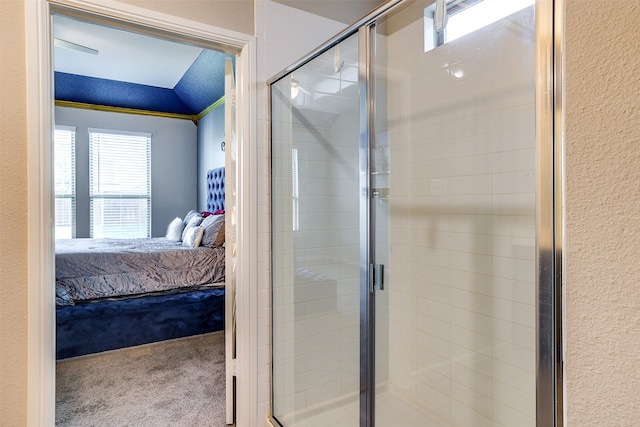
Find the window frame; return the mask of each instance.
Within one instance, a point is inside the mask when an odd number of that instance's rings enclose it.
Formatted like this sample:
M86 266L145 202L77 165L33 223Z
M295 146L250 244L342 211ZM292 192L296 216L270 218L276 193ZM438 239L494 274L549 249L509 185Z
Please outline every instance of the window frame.
M146 132L137 132L122 130L88 128L89 140L89 212L90 234L90 238L135 238L144 237L148 238L152 236L152 200L151 177L151 143L152 133ZM100 182L101 175L95 175L101 173L94 168L96 168L94 154L100 143L107 144L117 142L108 140L110 135L115 139L125 139L128 137L135 139L130 142L143 142L134 140L141 138L145 138L146 150L146 155L145 159L146 165L146 194L133 192L129 193L124 192L115 194L102 191L95 191L95 182ZM96 215L93 203L100 200L146 200L146 225L145 235L130 235L119 233L115 234L107 233L99 233L96 237ZM108 141L102 141L94 138L100 138L103 137Z
M60 239L58 229L58 221L59 217L56 208L58 200L71 199L70 215L71 225L71 235L63 238L76 238L76 233L77 211L76 212L77 200L76 169L76 137L77 129L75 126L55 125L53 142L54 144L53 154L54 160L54 165L56 165L56 160L57 144L59 144L58 132L68 132L70 136L70 175L71 193L64 193L58 192L56 182L55 176L58 172L58 168L54 166L54 235L56 239Z
M470 32L451 40L447 40L447 28L448 24L444 27L442 31L437 31L435 27L435 18L434 18L436 2L426 7L424 11L424 52L427 52L452 41L478 30L483 27L478 28ZM468 10L484 2L486 0L449 0L446 5L447 17L447 21L451 18L460 13ZM510 15L506 15L495 20L488 25Z

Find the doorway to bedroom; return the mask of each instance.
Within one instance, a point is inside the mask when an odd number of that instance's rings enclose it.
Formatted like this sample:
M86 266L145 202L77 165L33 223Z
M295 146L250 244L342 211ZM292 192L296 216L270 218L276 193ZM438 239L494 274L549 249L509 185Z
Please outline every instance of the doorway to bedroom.
M155 424L169 420L174 424L201 425L205 419L223 425L233 421L233 374L226 369L235 352L235 337L224 329L233 325L232 276L224 272L232 261L236 233L229 212L235 212L235 104L235 87L234 72L238 49L171 34L65 10L52 13L55 104L53 146L56 255L56 425L135 423Z

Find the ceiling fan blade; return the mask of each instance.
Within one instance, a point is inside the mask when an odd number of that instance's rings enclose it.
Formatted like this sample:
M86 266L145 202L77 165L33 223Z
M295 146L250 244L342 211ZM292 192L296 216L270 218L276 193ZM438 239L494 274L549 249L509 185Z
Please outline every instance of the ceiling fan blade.
M74 43L64 40L58 38L54 38L54 46L65 48L76 51L91 54L96 56L99 52L98 50L90 48L89 47Z

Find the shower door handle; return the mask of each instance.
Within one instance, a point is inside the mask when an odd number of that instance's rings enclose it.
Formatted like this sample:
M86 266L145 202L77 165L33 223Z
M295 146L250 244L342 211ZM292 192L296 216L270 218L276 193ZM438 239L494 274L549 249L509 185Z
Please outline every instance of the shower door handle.
M447 12L447 4L446 0L436 0L434 14L435 28L437 32L442 32L446 26L448 17Z
M370 264L371 278L371 292L379 291L384 290L384 264Z

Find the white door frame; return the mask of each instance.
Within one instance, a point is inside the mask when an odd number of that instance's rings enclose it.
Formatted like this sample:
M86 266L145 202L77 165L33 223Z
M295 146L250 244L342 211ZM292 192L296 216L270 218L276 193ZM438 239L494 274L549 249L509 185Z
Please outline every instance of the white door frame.
M238 426L255 426L257 405L257 364L251 355L257 353L257 339L256 334L257 312L249 310L255 301L255 280L257 244L255 207L257 203L256 142L256 37L229 30L109 0L25 0L25 32L27 79L27 91L28 203L28 391L27 410L29 427L55 425L55 318L53 210L53 180L51 138L53 131L53 75L51 19L52 9L67 10L119 21L223 47L237 51L237 130L238 140L237 257L236 282L242 285L237 288L237 385L236 422Z

